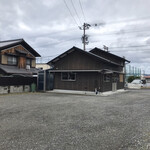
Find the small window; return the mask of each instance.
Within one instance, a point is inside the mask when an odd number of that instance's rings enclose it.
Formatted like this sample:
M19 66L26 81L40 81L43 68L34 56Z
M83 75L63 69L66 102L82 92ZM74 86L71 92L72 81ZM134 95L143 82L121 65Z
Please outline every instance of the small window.
M106 74L104 76L104 82L110 82L111 78L110 79L110 75Z
M30 59L26 59L26 65L30 65L31 64L31 60Z
M68 80L68 73L64 72L63 74L62 72L62 80Z
M112 81L114 82L118 82L119 80L119 75L117 74L113 74Z
M8 56L7 63L10 65L17 65L17 58L14 56Z
M63 72L61 75L61 80L64 81L76 81L76 73L67 72Z

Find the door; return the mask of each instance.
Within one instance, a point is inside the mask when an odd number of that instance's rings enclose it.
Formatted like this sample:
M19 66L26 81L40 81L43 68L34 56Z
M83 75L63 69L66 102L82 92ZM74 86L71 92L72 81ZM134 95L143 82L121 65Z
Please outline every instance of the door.
M115 83L112 83L112 90L113 92L117 90L117 83L113 82Z
M46 90L53 90L54 88L54 74L48 71L46 71Z
M21 57L19 58L18 67L21 68L26 68L26 61L25 57Z
M117 89L117 84L119 77L117 73L114 73L112 76L112 91L116 91Z
M44 71L42 71L38 73L38 90L43 91L44 91L44 85L45 87L44 82Z

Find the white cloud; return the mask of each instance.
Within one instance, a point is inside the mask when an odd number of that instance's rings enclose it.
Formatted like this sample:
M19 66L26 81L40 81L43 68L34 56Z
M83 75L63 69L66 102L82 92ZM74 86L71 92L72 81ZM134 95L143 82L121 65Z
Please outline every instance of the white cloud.
M58 3L58 1L54 0L42 0L43 5L45 5L47 7L51 8L55 7Z
M9 1L9 6L7 0L0 0L0 33L1 31L0 40L6 40L16 38L23 38L37 50L42 56L48 55L53 55L61 53L75 45L76 46L81 48L83 47L81 39L83 32L77 26L65 5L63 0L34 0L30 1L26 0L17 0ZM148 17L150 13L150 1L146 0L114 0L96 0L92 1L88 0L81 0L82 5L85 17L86 17L86 22L92 24L105 22L106 24L102 26L96 27L92 27L85 32L89 35L89 45L87 45L87 49L95 47L99 47L101 48L105 45L109 46L110 51L120 56L124 56L132 62L140 66L140 63L145 69L150 61L150 54L148 50L144 51L144 47L134 48L131 49L130 46L139 45L146 45L150 44L150 33L149 29L150 25L150 19ZM78 0L77 1L73 1L82 22L85 22ZM79 22L76 14L73 10L73 7L70 0L66 0L67 4L79 25ZM111 47L129 47L126 50L122 48L118 49L111 49ZM149 50L150 46L145 48ZM135 18L135 20L131 21L130 20ZM150 70L146 69L149 73ZM139 49L142 51L141 53ZM140 31L142 32L135 32Z
M19 22L18 25L21 30L30 31L31 31L31 28L24 23L23 22Z
M22 9L17 5L16 4L14 8L16 12L19 17L23 17L24 13Z

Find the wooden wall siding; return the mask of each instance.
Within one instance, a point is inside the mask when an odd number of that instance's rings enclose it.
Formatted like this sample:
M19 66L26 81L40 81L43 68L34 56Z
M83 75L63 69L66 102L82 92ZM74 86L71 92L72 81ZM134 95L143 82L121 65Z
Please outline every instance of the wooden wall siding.
M26 58L25 57L21 57L19 58L18 67L21 68L26 68Z
M20 45L18 46L14 49L19 50L20 50L24 51L28 53L27 55L27 57L34 58L36 58L30 53L29 53L30 52L26 50L23 46Z
M124 74L120 74L122 79L118 81L117 85L117 89L124 89L125 81L125 75Z
M76 81L62 81L61 78L61 73L55 73L54 84L54 89L58 89L71 90L88 91L92 91L94 92L96 87L100 92L112 91L112 76L110 82L104 82L103 78L103 74L99 73L94 73L90 72L92 73L87 72L81 73L82 72L78 73L80 72L76 73ZM124 87L124 82L119 82L118 80L117 85L117 89L123 89Z
M117 90L122 89L124 89L124 82L118 82L117 85Z
M3 50L1 52L2 55L6 53L7 51L7 53L11 53L14 54L15 52L14 48L15 49L14 47L9 49Z
M106 69L110 69L118 71L120 71L120 67L115 66L111 64L106 63L102 61L100 61L90 56L89 56L77 51L75 51L66 56L62 58L54 64L54 69L63 70L97 70Z
M1 62L0 63L3 64L7 64L7 55L5 55L5 53L17 54L17 57L18 55L18 67L21 68L26 68L26 58L28 58L32 59L31 62L31 67L35 68L36 64L36 58L26 50L23 46L19 45L18 46L10 48L11 49L2 50L1 53ZM21 50L27 52L27 55L25 56L21 56L21 54L18 54L17 53L15 50Z
M16 54L16 51L14 50L20 50L24 51L28 53L27 56L27 57L34 58L36 58L30 53L29 53L30 52L26 50L23 46L19 45L5 50L3 50L1 52L1 54L9 53Z
M102 81L101 80L103 87L102 85L102 90L101 91L103 92L112 91L112 74L110 74L110 82L105 82L104 79L104 74L103 74L101 79Z
M99 73L76 73L76 81L62 81L61 78L61 73L55 73L54 85L54 89L58 89L73 90L89 91L95 91L95 87L96 88L102 87L101 78L101 74Z
M1 64L7 64L7 56L5 55L1 55Z
M103 82L103 87L102 92L112 91L112 82Z
M123 76L124 78L123 74L120 74L119 77L119 81L122 82L124 81Z
M37 78L35 77L0 77L0 86L4 86L17 85L31 85L33 83L37 84Z
M34 58L31 62L31 67L35 68L36 66L36 60Z
M124 61L120 59L117 57L113 56L110 54L108 53L106 56L106 52L104 52L99 50L95 50L91 53L93 53L102 57L110 60L117 63L122 64L120 63L124 64Z
M110 82L104 82L103 77L100 79L102 80L101 83L103 85L101 91L103 92L112 91L112 76L111 74L111 78ZM120 80L118 80L117 85L117 90L120 89L124 89L124 74L123 76L123 82L120 82Z
M1 68L0 71L0 77L5 74L6 74Z

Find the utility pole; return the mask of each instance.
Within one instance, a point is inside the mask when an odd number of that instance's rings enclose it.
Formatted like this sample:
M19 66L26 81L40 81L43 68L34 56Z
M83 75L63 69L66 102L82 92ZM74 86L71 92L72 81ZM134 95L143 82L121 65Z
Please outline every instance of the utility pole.
M96 26L94 27L101 26L102 26L106 23L97 23L99 24L95 23L97 24L92 24L84 23L82 27L79 26L79 29L82 30L83 30L83 35L81 39L83 44L83 50L86 50L86 44L87 46L89 42L88 39L88 35L85 33L87 29L88 30L91 26ZM108 52L108 49L107 50Z
M85 31L89 29L90 26L91 28L91 25L87 23L84 23L82 27L79 27L80 30L83 30L83 35L81 39L83 44L83 50L86 50L86 46L84 45L88 45L89 41L88 40L88 35L86 35Z

